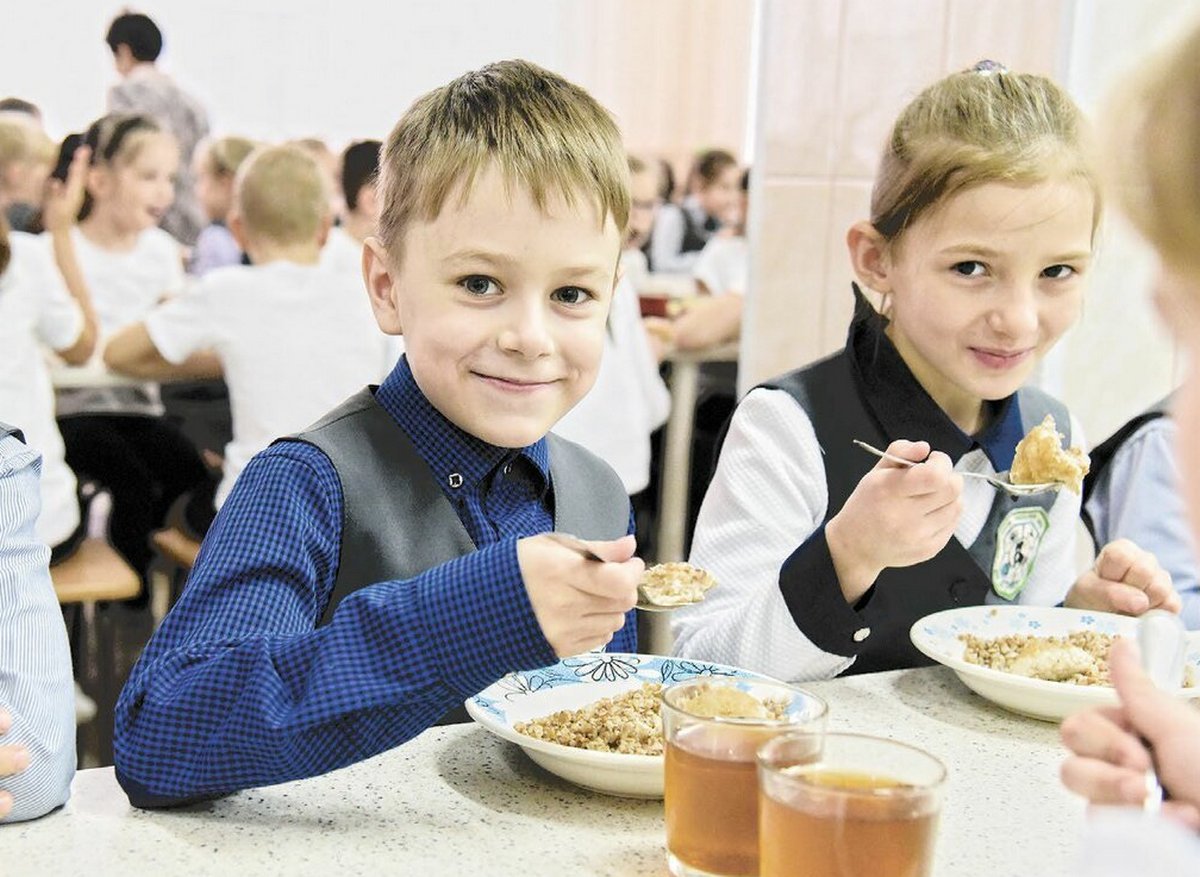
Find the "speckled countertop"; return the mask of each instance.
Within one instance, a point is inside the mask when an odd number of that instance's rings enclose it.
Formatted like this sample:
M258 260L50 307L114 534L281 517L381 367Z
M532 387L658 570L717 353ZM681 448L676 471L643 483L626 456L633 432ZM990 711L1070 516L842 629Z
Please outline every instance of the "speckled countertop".
M661 802L626 800L583 791L535 767L518 748L474 726L432 729L399 749L323 777L245 792L222 800L171 811L133 811L108 768L79 772L71 801L65 809L33 823L0 827L0 874L39 875L313 874L514 875L666 875ZM1051 877L1068 874L1083 822L1083 804L1061 788L1056 775L1062 758L1055 725L1010 715L969 692L947 669L931 668L847 678L809 685L831 702L830 728L890 736L926 749L943 760L950 769L935 866L936 877Z

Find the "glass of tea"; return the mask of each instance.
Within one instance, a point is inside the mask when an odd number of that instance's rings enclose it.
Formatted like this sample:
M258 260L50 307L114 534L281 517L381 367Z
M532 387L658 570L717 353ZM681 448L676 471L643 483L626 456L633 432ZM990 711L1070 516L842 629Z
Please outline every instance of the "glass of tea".
M762 746L758 752L760 876L801 875L808 877L926 877L931 873L936 830L946 769L938 759L916 748L887 739L855 734L798 732L777 736Z
M705 677L667 687L661 696L664 740L664 797L669 871L677 877L753 877L759 873L758 796L755 755L761 745L778 734L801 729L816 732L823 730L827 703L807 691L779 682L716 677Z

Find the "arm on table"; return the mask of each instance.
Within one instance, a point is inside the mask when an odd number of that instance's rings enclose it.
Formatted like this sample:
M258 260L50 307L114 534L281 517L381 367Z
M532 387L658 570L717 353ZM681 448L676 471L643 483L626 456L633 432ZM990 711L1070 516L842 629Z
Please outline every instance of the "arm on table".
M321 774L397 746L429 727L447 710L513 669L554 663L555 657L535 619L522 581L515 539L508 539L432 569L411 580L382 582L359 590L342 601L329 624L316 628L336 576L341 527L342 489L328 457L307 446L280 443L257 456L243 472L206 539L182 599L155 634L121 694L117 708L114 746L117 777L136 806L160 806Z
M181 380L220 377L223 372L220 360L210 352L196 352L179 364L175 364L163 357L151 338L144 323L137 323L120 330L105 346L104 357L105 365L112 371L132 377L160 381Z
M48 549L36 539L34 527L40 504L34 461L38 455L13 437L0 439L0 712L7 715L7 727L0 734L0 761L11 760L18 749L27 753L27 767L0 779L0 791L9 796L8 803L0 806L0 819L15 821L36 818L63 804L68 798L76 761L73 684L70 655L62 618L48 572Z
M674 344L677 349L686 350L700 349L735 339L740 333L743 308L743 295L734 293L712 297L702 297L691 300L683 311L674 321Z

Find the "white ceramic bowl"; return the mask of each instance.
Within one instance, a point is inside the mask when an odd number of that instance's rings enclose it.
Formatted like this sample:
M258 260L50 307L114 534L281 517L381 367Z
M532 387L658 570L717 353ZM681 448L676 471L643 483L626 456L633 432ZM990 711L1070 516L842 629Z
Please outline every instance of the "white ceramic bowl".
M508 675L467 701L465 706L472 718L490 732L519 745L531 759L550 772L586 788L624 797L661 798L663 794L663 756L634 755L586 750L532 738L516 731L513 725L564 710L575 710L601 699L639 688L645 682L668 685L701 676L746 678L750 681L767 677L724 665L659 656L622 653L593 653L566 659L550 667Z
M1011 711L1046 721L1058 721L1070 714L1093 706L1116 703L1115 690L1106 686L1085 686L1028 678L966 662L962 657L966 646L958 637L965 633L987 638L1010 634L1051 635L1061 636L1077 631L1087 630L1135 638L1137 619L1114 614L1057 607L995 606L982 605L942 611L919 619L910 630L910 637L916 648L934 660L954 670L963 683L982 696ZM1200 642L1190 633L1184 672L1200 681ZM1200 688L1180 688L1176 694L1185 698L1200 696Z

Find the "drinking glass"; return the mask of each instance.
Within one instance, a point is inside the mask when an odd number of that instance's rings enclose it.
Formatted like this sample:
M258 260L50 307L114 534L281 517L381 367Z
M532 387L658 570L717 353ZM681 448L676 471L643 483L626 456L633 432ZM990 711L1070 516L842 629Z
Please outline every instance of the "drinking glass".
M762 746L758 752L760 876L803 875L807 877L924 877L931 873L936 829L946 771L939 760L917 748L887 739L856 734L799 732L777 736Z
M812 693L780 682L708 677L673 685L662 693L662 714L665 746L664 763L664 793L669 871L678 877L753 877L758 874L758 797L755 756L759 747L774 736L790 730L820 731L824 726L827 704ZM771 707L775 718L727 718L701 714L690 700L704 688L720 697L722 689L742 692Z

